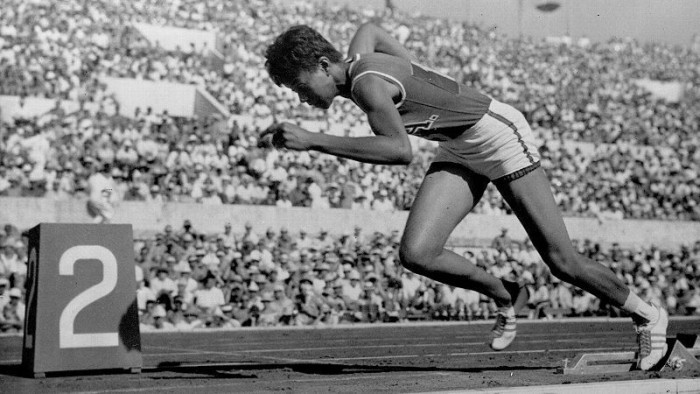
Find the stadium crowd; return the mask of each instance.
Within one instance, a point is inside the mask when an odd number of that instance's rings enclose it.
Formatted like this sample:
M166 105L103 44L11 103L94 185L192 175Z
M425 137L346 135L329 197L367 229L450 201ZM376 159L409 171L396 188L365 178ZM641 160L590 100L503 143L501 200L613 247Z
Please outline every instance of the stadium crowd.
M700 221L698 164L700 157L698 53L690 49L620 40L603 43L510 39L475 26L395 12L388 14L295 3L254 0L239 2L181 0L168 5L152 0L117 3L105 1L9 1L0 18L0 94L57 99L55 109L40 117L25 116L20 109L11 120L0 125L0 196L44 196L54 198L77 198L87 192L89 177L100 171L115 182L114 199L305 206L317 208L360 208L390 210L409 208L434 149L432 145L418 145L415 161L408 167L370 166L313 153L271 152L256 145L261 126L272 118L322 120L352 135L363 122L362 113L348 102L337 102L327 114L300 104L294 95L272 84L264 71L262 53L277 30L300 22L312 25L344 49L359 23L373 20L391 32L425 63L523 109L540 139L547 142L571 141L593 143L600 148L591 153L565 144L543 147L543 164L551 178L556 198L566 214L604 218L644 218ZM142 109L135 114L122 114L117 103L100 80L104 75L202 85L234 114L253 118L253 124L242 124L233 119L205 118L183 119ZM133 21L219 31L225 47L226 64L218 71L199 50L184 45L180 51L168 52L148 42L129 26ZM638 78L679 81L687 85L687 97L676 104L657 100L633 82ZM491 186L475 211L506 215L510 210ZM59 106L62 100L79 101L82 109L69 114Z
M473 292L441 284L404 270L396 261L400 232L365 234L359 226L351 233L331 235L326 231L290 233L285 227L271 228L259 233L247 222L243 233L234 233L230 223L218 234L201 234L187 219L179 229L169 224L152 238L139 240L134 243L138 288L136 296L142 330L188 330L192 328L294 325L327 325L358 322L389 322L423 320L461 320L488 319L496 311L493 302ZM672 314L688 315L700 313L700 241L675 251L665 250L653 246L625 249L616 244L607 249L585 240L575 243L579 251L607 266L647 300L656 300ZM554 279L527 239L522 242L510 238L506 229L487 247L462 248L458 251L475 264L496 276L526 283L531 294L523 315L532 318L549 318L563 316L619 315L620 311L602 303L592 295ZM21 331L25 307L22 301L27 272L26 239L16 227L6 223L0 233L0 332Z

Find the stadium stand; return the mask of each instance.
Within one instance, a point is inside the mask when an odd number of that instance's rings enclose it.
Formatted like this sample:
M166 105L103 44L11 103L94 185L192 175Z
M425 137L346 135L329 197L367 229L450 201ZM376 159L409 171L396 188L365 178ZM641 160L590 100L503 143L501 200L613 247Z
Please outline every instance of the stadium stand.
M189 0L171 8L147 0L119 6L100 1L84 5L76 2L22 4L2 16L0 63L1 94L83 102L88 111L50 111L43 116L29 116L30 109L16 108L0 130L0 149L3 153L0 176L0 195L48 196L79 193L95 162L112 162L122 190L140 190L119 196L124 199L204 200L211 193L213 202L343 207L362 206L408 209L433 151L431 145L417 146L419 157L409 168L371 167L313 154L280 155L256 148L256 135L271 118L298 118L316 121L326 116L315 110L298 106L295 97L271 84L262 68L261 52L274 33L269 26L285 27L321 14L318 28L340 44L347 43L356 23L376 17L369 10L365 15L348 9L316 7L294 2L295 13L277 12L282 5L255 1L231 4L223 2L208 10ZM526 112L541 141L567 141L611 144L612 149L587 155L576 152L545 151L545 164L563 210L570 215L681 220L698 220L698 148L697 69L698 54L688 49L623 40L592 44L508 39L470 25L395 13L380 21L387 30L397 32L422 61L518 106ZM221 126L219 119L181 119L143 107L136 114L122 112L102 79L107 76L199 85L231 113L253 118L253 124ZM223 70L218 73L199 47L184 43L179 51L157 47L132 27L135 22L220 32L217 45L226 59ZM658 99L634 82L640 79L676 81L689 86L682 100L673 104ZM362 123L361 113L346 103L335 103L325 128L355 134ZM493 189L489 189L476 212L507 214L509 209ZM652 146L643 154L629 156L630 145ZM407 26L415 26L408 36L403 33ZM256 24L261 18L271 23Z

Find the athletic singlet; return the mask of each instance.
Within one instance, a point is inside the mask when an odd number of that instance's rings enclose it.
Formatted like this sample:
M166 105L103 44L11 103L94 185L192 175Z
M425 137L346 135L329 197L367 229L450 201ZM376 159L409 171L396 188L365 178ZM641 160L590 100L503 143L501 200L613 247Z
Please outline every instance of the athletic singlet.
M349 60L350 66L348 72L351 83L351 96L354 102L354 88L357 81L368 75L375 75L396 85L400 90L400 100L396 105L408 134L435 141L445 141L455 138L474 125L487 113L492 99L476 90L460 84L453 79L402 58L380 53L360 54Z

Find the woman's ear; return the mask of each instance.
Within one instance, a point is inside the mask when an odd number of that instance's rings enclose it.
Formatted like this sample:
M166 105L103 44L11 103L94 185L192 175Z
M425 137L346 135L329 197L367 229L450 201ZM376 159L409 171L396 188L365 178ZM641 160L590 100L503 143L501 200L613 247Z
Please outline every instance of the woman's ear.
M331 63L329 59L325 56L322 56L319 60L319 64L322 70L327 74L331 73L330 72L330 67Z

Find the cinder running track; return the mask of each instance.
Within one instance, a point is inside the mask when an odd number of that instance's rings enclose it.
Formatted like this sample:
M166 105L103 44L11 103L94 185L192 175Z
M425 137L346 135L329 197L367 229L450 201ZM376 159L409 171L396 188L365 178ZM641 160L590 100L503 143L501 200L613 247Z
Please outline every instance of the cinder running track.
M0 336L0 392L12 393L57 392L215 392L240 393L286 391L303 393L320 392L414 392L486 388L663 378L699 378L700 374L644 372L577 377L561 374L557 369L579 352L626 351L635 350L635 338L630 319L576 319L545 322L520 322L517 340L507 351L494 352L486 345L491 323L398 324L351 326L325 328L243 329L232 331L208 331L184 333L158 333L142 335L144 366L142 374L115 373L51 374L45 379L26 378L21 371L21 338L17 336ZM700 317L692 319L672 319L669 329L669 337L679 332L700 333Z

